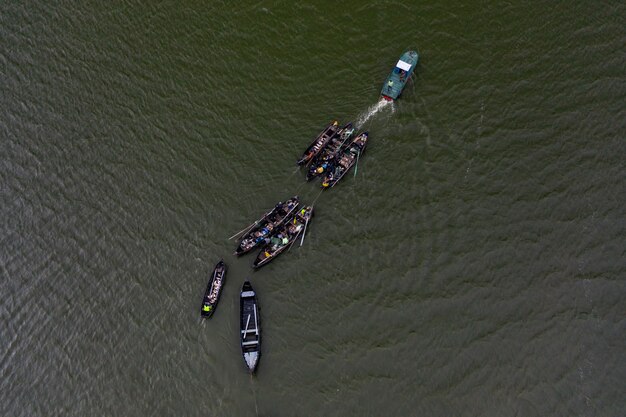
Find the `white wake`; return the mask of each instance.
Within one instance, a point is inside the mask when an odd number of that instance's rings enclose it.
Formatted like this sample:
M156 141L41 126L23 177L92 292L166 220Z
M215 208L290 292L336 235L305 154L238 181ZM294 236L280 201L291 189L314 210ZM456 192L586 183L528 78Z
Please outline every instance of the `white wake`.
M389 101L381 98L377 103L371 106L365 111L360 114L357 119L355 128L360 129L365 123L382 110L387 107L391 107L393 113L393 101Z

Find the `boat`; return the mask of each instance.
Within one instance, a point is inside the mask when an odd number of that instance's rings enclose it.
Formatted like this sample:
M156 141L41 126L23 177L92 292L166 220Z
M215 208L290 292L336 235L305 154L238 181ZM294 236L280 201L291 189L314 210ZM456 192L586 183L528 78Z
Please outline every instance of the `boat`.
M261 350L260 316L256 294L249 281L244 281L240 295L240 339L243 358L250 373L254 373L258 365Z
M355 164L364 151L367 144L368 136L368 132L363 132L356 137L343 151L336 156L322 181L322 188L332 188Z
M305 165L311 162L316 155L323 149L330 140L337 132L338 128L338 121L334 121L330 124L322 131L305 151L300 159L297 161L297 165Z
M384 82L381 92L381 97L386 100L392 101L398 98L412 74L419 59L419 54L415 51L406 51L400 58L393 69Z
M226 266L222 259L216 265L207 286L201 309L201 316L204 318L209 318L213 315L218 303L222 288L224 283L226 272Z
M238 245L234 254L238 256L242 255L263 244L267 243L276 228L278 228L287 218L293 214L299 205L299 197L295 196L283 202L277 203L273 209L258 220L252 225L240 239Z
M329 142L326 146L312 161L307 172L307 181L309 181L325 172L330 163L346 142L351 137L355 130L353 127L352 123L348 123L340 129L337 133Z
M298 211L293 215L279 228L271 239L269 243L264 246L260 251L257 257L253 263L253 268L259 268L268 263L286 250L295 243L298 237L302 234L306 232L306 228L313 214L313 206L306 206Z

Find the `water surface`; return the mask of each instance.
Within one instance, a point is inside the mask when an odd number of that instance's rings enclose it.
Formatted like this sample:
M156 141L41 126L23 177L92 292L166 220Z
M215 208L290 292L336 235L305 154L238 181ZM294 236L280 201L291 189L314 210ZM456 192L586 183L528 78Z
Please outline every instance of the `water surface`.
M0 220L0 416L209 416L619 416L626 407L624 385L625 210L624 7L620 2L476 2L472 5L344 2L145 2L62 2L53 5L36 0L1 4ZM256 273L249 268L254 255L234 259L231 236L277 202L295 194L315 205L316 215L303 243ZM358 122L372 138L356 174L324 194L295 167L295 160L315 135L334 118ZM238 343L238 291L247 277L258 291L263 323L263 353L257 377L246 375ZM415 75L398 102L374 112L382 81L402 51L416 48L422 56ZM210 321L200 321L199 308L211 268L222 257L230 269L217 313Z

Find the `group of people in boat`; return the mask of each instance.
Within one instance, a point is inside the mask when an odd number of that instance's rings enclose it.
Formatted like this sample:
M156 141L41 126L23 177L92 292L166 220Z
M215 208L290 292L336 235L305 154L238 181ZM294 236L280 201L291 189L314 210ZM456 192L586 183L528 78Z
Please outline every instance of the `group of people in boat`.
M325 188L331 187L342 178L345 173L355 164L356 160L363 151L367 142L368 134L367 132L363 132L356 137L343 151L336 155L325 176L322 181L322 187Z
M212 284L211 291L207 297L207 302L211 304L215 303L219 294L222 284L222 279L223 275L221 271L215 273L216 274ZM206 307L211 307L206 305L205 306L205 311L209 311L210 309L206 309Z
M269 238L272 234L277 226L281 224L284 219L288 216L299 203L297 197L292 198L292 199L276 204L275 208L269 214L264 217L262 223L253 228L242 238L237 251L237 254L242 254L258 246L269 242Z
M267 238L271 233L274 228L274 226L272 222L268 222L267 225L253 234L254 240L256 243L260 243L266 240Z
M330 139L335 136L338 123L337 121L333 121L333 123L328 127L319 135L311 146L307 150L302 157L298 162L298 164L305 164L311 161L327 144Z
M274 237L272 237L262 251L263 258L267 258L271 257L282 248L286 246L294 240L300 233L303 229L310 216L310 208L306 207L301 209L296 215L280 228Z
M201 313L203 317L210 317L213 313L219 297L224 281L226 271L226 267L222 259L215 267L212 275L207 286L201 309Z
M324 153L319 160L314 160L309 169L307 173L307 180L310 180L324 173L332 164L335 157L335 153L340 149L336 149L335 151L330 150Z
M404 71L406 70L400 68L396 68L395 72L399 75L399 79L401 83L405 83L407 79L407 71ZM390 78L387 83L387 90L390 91L393 87L394 83L392 79Z
M322 174L331 168L337 155L341 150L347 140L351 137L355 130L352 126L352 122L348 124L339 130L331 139L328 143L312 161L312 162L307 173L307 180L310 180Z

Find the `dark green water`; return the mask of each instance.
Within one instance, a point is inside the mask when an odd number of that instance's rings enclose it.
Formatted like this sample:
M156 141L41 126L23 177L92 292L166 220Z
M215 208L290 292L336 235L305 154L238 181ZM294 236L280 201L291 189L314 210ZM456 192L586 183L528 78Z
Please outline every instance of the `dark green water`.
M471 4L406 2L186 2L8 1L0 3L0 416L621 416L626 408L625 155L625 8L622 2L475 2ZM235 260L230 236L277 202L297 193L317 209L304 243L256 273L250 270L253 255ZM331 119L360 120L372 139L357 172L324 195L295 168L295 160L317 132ZM263 354L257 377L245 373L238 343L238 291L249 277L259 294L263 324ZM422 57L415 76L398 102L367 118L386 75L402 51L416 48ZM223 256L230 268L219 309L209 322L199 320L200 303L211 268Z

